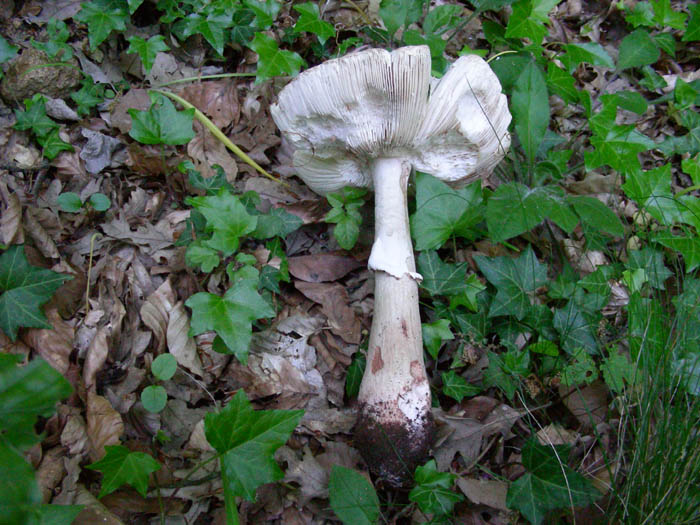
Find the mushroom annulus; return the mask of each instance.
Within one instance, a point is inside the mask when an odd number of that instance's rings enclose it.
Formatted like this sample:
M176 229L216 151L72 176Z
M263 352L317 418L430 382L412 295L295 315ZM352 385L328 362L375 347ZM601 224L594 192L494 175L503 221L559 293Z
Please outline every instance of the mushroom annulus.
M428 46L410 46L391 51L370 49L327 61L300 74L279 93L278 102L271 106L272 118L294 150L293 164L297 174L311 189L322 195L350 186L373 188L375 195L375 236L367 267L375 272L374 306L366 368L358 395L359 413L355 431L355 444L373 471L393 485L400 485L428 455L434 435L430 387L424 364L418 286L422 278L416 271L407 210L407 185L412 168L428 173L452 184L464 184L489 174L506 152L511 140L507 130L511 117L497 77L484 60L472 54L457 59L441 79L431 78L431 58Z

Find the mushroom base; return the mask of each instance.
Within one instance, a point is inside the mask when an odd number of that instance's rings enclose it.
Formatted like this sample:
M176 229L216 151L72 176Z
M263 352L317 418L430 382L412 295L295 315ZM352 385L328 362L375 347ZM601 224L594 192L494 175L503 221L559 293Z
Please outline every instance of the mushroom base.
M354 444L372 471L389 484L397 487L412 479L415 468L426 460L433 442L435 433L433 416L429 408L417 419L411 421L402 416L399 409L387 401L386 406L380 407L362 402L359 407L359 414L354 433Z

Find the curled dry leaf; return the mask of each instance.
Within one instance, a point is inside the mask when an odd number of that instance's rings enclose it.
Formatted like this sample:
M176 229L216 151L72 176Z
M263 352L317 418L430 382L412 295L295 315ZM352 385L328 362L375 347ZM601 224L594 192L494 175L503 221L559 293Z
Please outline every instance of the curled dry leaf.
M53 491L59 484L63 478L66 472L63 459L65 455L65 451L62 446L56 446L45 452L36 474L38 484L41 491L43 503L49 503L53 495Z
M236 86L234 82L230 80L224 80L220 81L210 81L189 85L183 91L181 96L210 118L215 125L220 129L237 124L240 117L240 108Z
M48 322L52 325L53 329L38 329L34 328L26 330L23 336L24 342L36 352L54 368L59 373L64 374L68 371L69 365L69 359L73 349L73 343L75 336L75 331L73 326L62 319L55 308L46 311L46 315Z
M175 358L180 366L201 377L204 375L202 365L194 338L189 335L190 327L190 319L184 307L184 303L180 301L172 307L169 313L169 318L167 328L167 342L169 351Z
M83 370L83 379L86 389L90 390L95 387L95 378L97 373L101 370L105 363L109 352L108 337L108 326L103 326L98 329L88 348L85 362Z
M90 451L90 457L92 461L96 461L102 458L105 453L105 446L120 444L120 438L124 431L124 424L120 415L112 406L107 399L91 391L88 392L87 413L87 434L89 439Z
M304 414L299 426L298 431L303 432L305 431L315 436L319 434L330 436L338 433L349 434L352 428L355 424L357 415L354 409L350 409L320 408L321 409L307 409Z
M585 428L589 428L605 421L608 408L608 390L606 384L599 380L587 385L580 387L572 387L568 388L561 385L559 391L563 403Z
M175 295L170 279L167 279L161 286L148 296L141 308L140 313L143 323L152 330L158 343L157 354L162 353L167 341L167 334L169 314L175 302Z
M351 257L337 255L326 253L321 254L298 256L288 258L289 269L289 273L298 279L308 282L333 282L343 277L356 268L363 267L366 263L361 262Z
M80 150L76 148L76 151L69 152L65 151L60 153L52 162L52 166L56 168L58 176L64 179L72 180L73 179L84 180L87 176L87 172L84 166L83 162L80 158Z
M11 193L4 183L0 183L0 193L5 206L0 217L0 234L2 238L2 243L7 245L16 244L20 244L24 242L24 235L22 225L22 209L20 201L18 197L15 193Z
M102 229L107 237L125 242L134 245L139 246L144 253L150 255L173 244L173 230L169 226L168 222L162 219L155 224L151 223L146 223L133 229L121 213L119 218L115 218L110 222L102 223Z
M574 444L579 437L578 433L566 429L558 423L551 423L548 425L540 429L536 434L540 444L543 445L557 445Z
M284 481L298 483L300 487L300 495L298 504L304 506L313 498L328 498L328 484L330 473L330 469L323 466L316 460L307 444L303 450L303 458L299 459L297 455L293 450L286 446L281 447L276 454L276 458L287 462L287 467L285 473Z
M47 258L58 259L60 256L56 244L43 227L36 219L32 210L27 208L24 214L24 222L28 234L34 241L34 243L38 250Z
M111 124L117 128L121 133L126 134L131 130L132 122L130 114L128 112L129 109L146 110L150 107L151 103L147 90L143 89L130 89L112 105L111 118Z
M230 182L234 181L238 172L238 168L235 160L224 144L199 122L194 122L194 128L197 135L187 144L187 153L204 178L211 178L217 173L213 168L214 165L220 165L223 169L226 175L226 179Z
M295 287L308 298L315 302L321 304L323 313L328 317L332 332L342 338L346 343L359 344L361 337L361 324L355 313L349 305L349 298L346 289L338 283L309 283L295 280Z
M84 418L77 409L73 408L67 410L66 421L60 437L60 444L67 449L69 454L79 460L88 452L88 440L87 427Z
M74 504L84 506L83 510L76 518L74 522L83 525L125 525L122 521L105 506L89 491L81 484L77 484L75 492Z

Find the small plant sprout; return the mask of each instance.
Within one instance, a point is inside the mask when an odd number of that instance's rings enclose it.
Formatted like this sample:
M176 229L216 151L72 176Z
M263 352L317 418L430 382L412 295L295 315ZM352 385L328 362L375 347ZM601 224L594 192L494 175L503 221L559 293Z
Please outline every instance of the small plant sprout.
M99 192L92 194L84 203L79 195L73 192L64 192L57 197L57 203L62 211L70 213L77 213L84 209L91 209L100 212L106 211L111 205L110 199L105 195Z
M435 175L447 183L466 183L489 173L503 157L511 141L507 129L511 119L499 81L484 60L471 54L456 61L441 80L431 78L431 58L428 46L412 46L389 52L377 48L333 59L303 73L284 88L270 111L277 125L295 150L293 160L297 173L316 193L327 194L348 185L375 189L375 237L368 265L375 272L374 315L371 329L367 366L359 391L360 412L354 441L376 473L396 486L409 478L418 464L422 463L432 445L433 431L430 388L424 365L417 286L422 277L416 271L407 210L407 185L412 168Z

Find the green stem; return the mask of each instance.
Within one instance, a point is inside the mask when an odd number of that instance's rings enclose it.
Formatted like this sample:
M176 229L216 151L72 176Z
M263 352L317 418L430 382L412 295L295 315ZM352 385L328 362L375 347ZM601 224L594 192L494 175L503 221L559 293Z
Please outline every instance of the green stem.
M219 74L205 75L193 77L189 77L175 80L161 84L157 86L158 89L172 85L190 82L212 79L228 78L241 77L254 77L257 73L228 73L224 74Z

